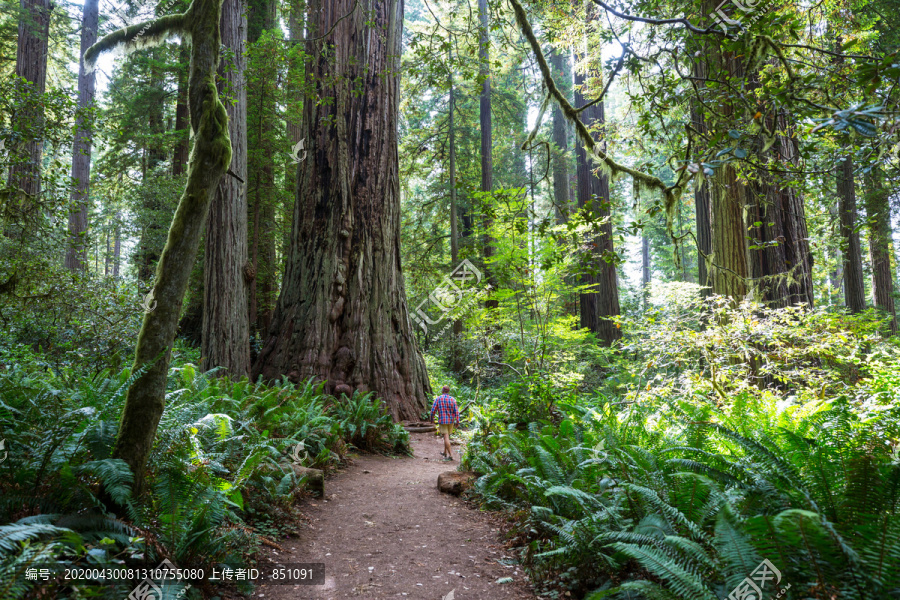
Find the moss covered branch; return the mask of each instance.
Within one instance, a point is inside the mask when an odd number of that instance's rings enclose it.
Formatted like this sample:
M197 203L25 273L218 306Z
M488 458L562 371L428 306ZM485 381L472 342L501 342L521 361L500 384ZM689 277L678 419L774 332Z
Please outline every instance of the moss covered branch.
M230 166L232 152L226 111L219 98L215 83L221 43L219 26L223 0L193 0L186 13L166 16L114 32L104 38L85 53L85 63L92 62L103 52L123 47L127 50L160 44L170 35L179 35L192 46L189 80L189 104L191 125L194 132L186 185L170 225L166 244L160 256L153 292L158 304L154 310L145 314L136 347L133 371L142 373L129 388L112 457L125 460L134 473L135 494L140 493L144 473L164 406L169 359L184 296L209 208L222 177Z
M624 174L632 177L637 187L658 190L663 195L666 212L666 226L668 234L676 245L676 262L678 262L677 241L674 233L673 220L675 206L685 187L694 175L690 174L686 177L680 178L675 185L670 186L657 177L621 164L608 155L594 140L587 128L579 117L579 110L572 106L558 88L552 76L551 70L527 17L525 10L518 0L509 0L522 33L528 41L538 63L544 81L550 96L557 102L566 118L573 123L577 135L584 145L589 155L599 162L602 169L614 177Z
M186 12L177 14L168 15L117 30L107 35L86 50L83 58L86 71L90 74L94 69L97 58L104 52L120 50L129 53L142 48L152 47L158 45L170 37L176 35L186 36L187 32L184 26Z

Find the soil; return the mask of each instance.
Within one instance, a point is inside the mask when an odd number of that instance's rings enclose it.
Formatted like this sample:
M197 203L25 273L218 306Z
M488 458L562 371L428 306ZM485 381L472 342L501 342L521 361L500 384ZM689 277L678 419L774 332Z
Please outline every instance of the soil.
M410 435L414 457L390 457L365 455L355 458L351 466L325 482L325 499L310 499L302 509L310 522L301 535L281 542L287 553L266 547L267 559L289 566L298 563L325 563L325 585L264 585L257 588L252 597L266 600L336 600L346 598L425 600L482 600L535 598L523 569L514 565L501 537L502 521L498 515L480 511L460 498L440 493L437 488L438 474L458 467L460 446L454 446L454 462L441 462L442 441L431 432ZM512 578L510 583L496 583L505 578Z

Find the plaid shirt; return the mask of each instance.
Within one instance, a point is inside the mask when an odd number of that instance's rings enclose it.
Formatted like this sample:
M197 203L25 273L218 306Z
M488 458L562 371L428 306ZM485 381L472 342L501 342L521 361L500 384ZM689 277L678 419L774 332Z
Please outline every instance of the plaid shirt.
M436 412L438 415L440 424L459 423L459 414L456 400L448 394L443 394L435 398L431 412L431 419L432 421Z

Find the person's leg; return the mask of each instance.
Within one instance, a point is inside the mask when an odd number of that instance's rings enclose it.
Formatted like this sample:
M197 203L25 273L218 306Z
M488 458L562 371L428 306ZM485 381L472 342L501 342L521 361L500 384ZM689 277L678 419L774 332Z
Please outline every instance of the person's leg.
M444 450L447 457L452 459L452 454L451 449L449 428L446 428L443 434L444 442Z

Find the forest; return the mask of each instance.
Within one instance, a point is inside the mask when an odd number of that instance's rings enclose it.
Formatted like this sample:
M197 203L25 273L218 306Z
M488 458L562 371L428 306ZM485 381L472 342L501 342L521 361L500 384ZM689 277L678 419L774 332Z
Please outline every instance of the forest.
M340 598L666 600L883 600L900 597L900 257L900 3L890 0L190 0L0 0L0 599L201 600ZM432 403L449 393L457 404L457 425L443 447Z

